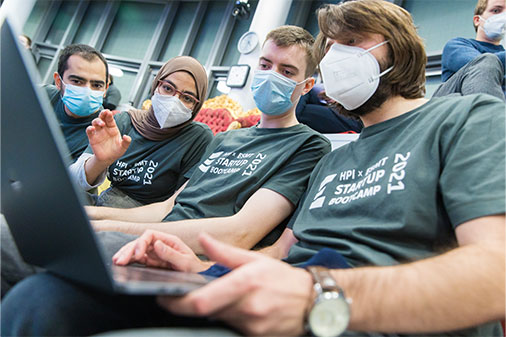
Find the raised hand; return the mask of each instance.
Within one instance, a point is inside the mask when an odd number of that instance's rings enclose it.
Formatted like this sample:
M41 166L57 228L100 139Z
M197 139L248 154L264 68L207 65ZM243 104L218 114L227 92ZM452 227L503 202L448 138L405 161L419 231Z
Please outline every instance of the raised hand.
M103 110L98 117L93 120L91 125L86 130L90 145L97 161L107 163L108 166L118 159L125 153L131 142L131 138L126 135L121 136L120 132L113 117L113 113L109 110Z

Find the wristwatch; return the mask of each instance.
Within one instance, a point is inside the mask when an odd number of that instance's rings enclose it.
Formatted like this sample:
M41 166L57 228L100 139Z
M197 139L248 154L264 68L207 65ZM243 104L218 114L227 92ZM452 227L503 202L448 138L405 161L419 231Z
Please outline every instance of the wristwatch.
M350 304L351 300L346 298L343 290L339 287L327 268L316 266L310 266L306 268L310 273L313 279L313 286L316 296L313 305L310 309L307 316L307 326L313 335L319 337L325 337L338 336L346 330L350 319Z

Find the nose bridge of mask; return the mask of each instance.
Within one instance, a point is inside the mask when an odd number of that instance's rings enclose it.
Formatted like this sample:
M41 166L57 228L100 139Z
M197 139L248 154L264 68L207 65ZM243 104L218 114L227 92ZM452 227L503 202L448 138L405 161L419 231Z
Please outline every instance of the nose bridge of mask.
M499 22L504 23L506 22L506 11L504 12L490 16L488 19L483 19L483 17L479 16L480 18L481 19L486 22L495 23Z
M61 77L62 76L58 75L65 88L65 91L67 91L67 88L71 88L70 89L73 93L82 95L82 96L86 97L90 96L94 98L99 98L104 95L104 91L98 90L94 90L86 86L83 87L65 83Z
M273 70L258 70L258 74L265 74L265 77L269 77L267 76L271 75L276 77L283 82L288 86L292 86L294 87L299 84L293 80L286 77Z

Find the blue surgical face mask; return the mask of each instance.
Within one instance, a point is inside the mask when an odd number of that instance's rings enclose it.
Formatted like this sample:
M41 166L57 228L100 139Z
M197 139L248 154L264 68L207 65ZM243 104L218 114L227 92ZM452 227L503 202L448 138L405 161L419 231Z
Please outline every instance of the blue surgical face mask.
M279 115L284 113L292 107L293 103L291 99L292 94L296 86L306 81L298 83L272 70L258 70L255 71L251 86L254 100L258 108L264 113L268 115Z
M69 84L64 83L62 79L60 78L65 88L62 100L66 107L74 114L81 117L85 117L90 115L94 113L99 110L102 105L104 92L92 90L88 87L81 87Z

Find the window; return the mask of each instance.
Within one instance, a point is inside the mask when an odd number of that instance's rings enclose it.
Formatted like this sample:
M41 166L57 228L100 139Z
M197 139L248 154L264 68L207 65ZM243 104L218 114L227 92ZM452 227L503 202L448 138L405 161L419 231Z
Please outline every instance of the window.
M132 2L122 2L117 13L109 33L103 47L102 52L104 53L136 59L143 59L146 50L150 43L154 31L163 11L164 5Z

